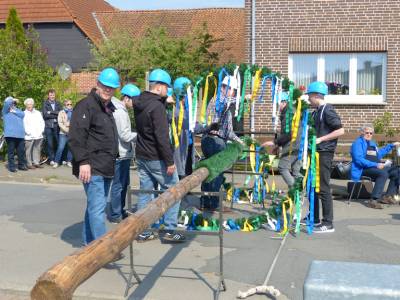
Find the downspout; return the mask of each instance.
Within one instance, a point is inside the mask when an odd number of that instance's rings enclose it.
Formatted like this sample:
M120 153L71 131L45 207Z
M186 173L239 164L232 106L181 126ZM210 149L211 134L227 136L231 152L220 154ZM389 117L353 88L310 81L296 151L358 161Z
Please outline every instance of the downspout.
M256 41L255 33L256 19L256 0L251 0L251 65L254 65L256 60L256 53L255 49ZM253 132L255 131L255 102L257 101L252 101L251 107L250 120L250 131ZM251 135L253 139L254 137L254 133L252 133Z

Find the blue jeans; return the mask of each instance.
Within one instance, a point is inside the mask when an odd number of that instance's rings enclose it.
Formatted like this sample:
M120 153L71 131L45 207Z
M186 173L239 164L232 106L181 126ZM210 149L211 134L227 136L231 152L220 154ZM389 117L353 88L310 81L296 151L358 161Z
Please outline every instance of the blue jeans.
M45 127L45 134L47 146L47 151L48 157L50 161L54 161L55 157L55 153L58 142L58 127L52 128ZM54 142L55 140L55 144Z
M129 185L130 179L130 165L131 159L125 159L123 160L116 160L115 168L115 172L111 188L110 198L110 219L113 220L121 219L123 215L127 190L127 186Z
M84 183L84 188L87 198L87 207L85 213L83 231L83 244L86 245L95 240L99 238L106 233L105 212L107 198L111 184L112 178L106 178L102 176L92 175L91 179L89 183Z
M174 185L179 181L178 176L176 171L171 177L166 174L166 166L164 162L156 160L153 161L149 160L137 159L137 163L140 181L140 189L153 190L155 186L159 186L161 190L165 190ZM170 230L174 230L177 225L179 209L180 205L180 200L167 210L167 211L164 215L164 221L165 229ZM154 198L152 194L146 193L141 193L138 197L138 210L144 209L150 201Z
M68 136L64 134L59 134L58 146L54 161L59 164L61 164L62 155L66 146L67 148L68 146ZM67 157L67 162L71 162L72 160L72 154L68 147Z
M201 149L206 159L222 151L226 148L226 144L224 140L216 136L208 135L204 135L201 141ZM221 174L210 182L203 182L201 186L201 191L215 192L219 192L219 191L224 180L223 174ZM202 196L200 202L201 200L201 207L206 208L214 209L218 208L219 204L219 196Z
M363 170L362 176L366 176L371 178L375 182L373 190L371 196L374 199L380 199L382 196L386 181L389 177L390 181L387 190L386 195L395 195L397 192L399 184L399 167L395 166L388 168L381 169L375 168L368 168Z

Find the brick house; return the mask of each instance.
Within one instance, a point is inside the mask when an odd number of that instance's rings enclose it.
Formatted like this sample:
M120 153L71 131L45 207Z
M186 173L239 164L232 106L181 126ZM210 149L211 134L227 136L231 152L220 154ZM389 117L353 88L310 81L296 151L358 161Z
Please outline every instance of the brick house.
M337 0L245 0L246 22L246 61L252 62L252 6L255 7L254 61L258 64L268 66L293 80L297 86L307 86L311 81L318 80L327 82L329 87L328 102L333 103L342 118L346 131L356 131L363 123L370 123L385 112L392 112L395 120L400 111L400 103L397 99L399 88L396 83L400 78L399 66L400 24L398 18L400 10L400 2L388 0L347 0L343 1ZM271 111L269 101L255 106L255 128L271 130L271 117L265 117L265 111Z

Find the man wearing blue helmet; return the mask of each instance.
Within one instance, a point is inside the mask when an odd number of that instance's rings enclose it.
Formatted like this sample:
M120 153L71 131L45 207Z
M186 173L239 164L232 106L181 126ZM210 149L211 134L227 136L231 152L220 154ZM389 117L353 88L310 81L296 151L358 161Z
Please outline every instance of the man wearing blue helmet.
M124 208L127 190L130 180L130 162L134 155L133 146L132 144L136 139L137 134L131 130L131 121L129 116L128 109L132 109L133 105L133 98L140 95L140 89L136 86L132 84L126 84L121 91L122 97L121 101L114 97L111 100L116 109L113 113L118 133L119 156L116 161L115 166L115 172L111 188L110 197L110 215L108 216L110 223L118 223L128 215Z
M166 109L166 102L168 90L171 86L171 77L167 72L161 69L154 69L149 76L149 90L142 93L134 102L134 110L136 126L138 135L136 145L136 157L140 181L140 188L146 190L152 190L157 184L163 191L176 184L179 180L174 161L172 148L169 137L169 128ZM164 218L165 232L159 236L163 241L172 242L184 242L186 237L174 231L177 225L180 202L178 202L165 213ZM145 193L139 194L138 201L138 210L144 209L153 198L151 194ZM146 231L138 236L137 241L145 241L154 239L155 235L150 231Z
M87 198L87 206L84 219L83 234L83 244L86 245L102 236L106 233L105 212L107 197L113 176L114 176L115 162L118 155L118 136L115 122L112 112L116 109L111 101L115 91L120 85L119 74L112 68L106 68L99 75L96 88L93 88L89 94L76 105L75 109L70 122L69 141L71 151L73 155L73 174L82 181Z
M272 141L268 141L261 145L266 146L273 147L277 148L282 147L281 155L279 161L278 167L279 171L288 187L291 188L295 182L295 178L300 177L301 162L297 159L299 147L299 138L291 146L291 129L288 133L285 128L286 120L286 116L288 95L286 92L282 94L281 102L279 104L280 120L281 127L280 134Z
M325 233L334 232L333 219L333 206L330 185L331 168L334 154L337 144L337 138L345 133L340 118L332 105L325 102L324 98L328 93L328 88L326 84L322 82L317 81L312 83L308 87L307 92L309 100L311 106L315 108L313 115L316 134L317 152L319 153L320 183L320 192L315 196L314 215L315 233ZM322 208L322 222L320 222L319 213L319 200L321 200Z

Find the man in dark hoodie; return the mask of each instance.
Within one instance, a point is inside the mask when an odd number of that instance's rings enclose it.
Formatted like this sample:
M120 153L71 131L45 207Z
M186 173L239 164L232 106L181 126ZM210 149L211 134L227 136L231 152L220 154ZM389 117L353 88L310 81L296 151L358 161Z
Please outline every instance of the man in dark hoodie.
M273 141L268 141L261 145L263 146L278 147L282 147L281 156L279 162L278 169L288 187L291 188L294 184L296 178L300 176L301 163L298 159L299 142L297 139L291 146L291 131L287 132L285 127L286 121L287 104L288 96L285 92L279 105L280 119L280 124L281 128L280 133Z
M97 87L92 90L89 95L80 101L76 106L70 122L69 141L70 149L73 155L73 174L82 181L87 198L87 206L84 219L83 234L83 244L86 245L99 238L106 233L105 214L107 199L112 179L114 175L115 163L118 153L118 134L115 122L113 116L114 107L111 100L116 88L120 86L119 74L113 68L106 68L100 73L98 78Z
M176 184L179 180L174 162L173 151L169 137L169 129L166 108L167 91L171 84L171 77L167 72L161 69L154 69L149 76L149 90L142 93L134 102L134 112L137 132L136 155L138 169L141 189L151 190L158 185L163 191ZM185 237L175 231L177 224L180 202L178 202L165 213L164 218L165 232L160 236L164 241L175 242L181 242L185 241ZM138 198L138 210L144 209L152 199L153 195L146 193L141 193ZM138 236L138 241L144 241L154 239L155 235L150 231L146 231Z

